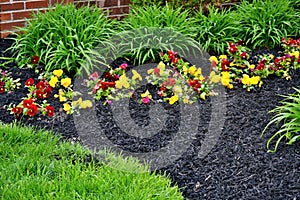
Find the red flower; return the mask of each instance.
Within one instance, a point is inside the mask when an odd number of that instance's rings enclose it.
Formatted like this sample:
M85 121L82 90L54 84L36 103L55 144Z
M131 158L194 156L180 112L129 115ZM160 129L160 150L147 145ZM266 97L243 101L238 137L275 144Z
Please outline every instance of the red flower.
M30 78L26 80L25 85L28 86L32 86L34 83L34 79L32 78Z
M179 59L176 57L175 57L170 61L175 65L176 65Z
M0 94L4 93L5 92L5 88L2 86L0 86Z
M247 59L248 56L246 52L242 52L240 55L241 58L243 59Z
M237 52L238 50L235 44L234 44L230 42L229 45L230 45L229 50L229 52L233 54Z
M21 114L23 110L22 107L17 107L19 106L12 108L12 112L18 115L20 115Z
M105 73L104 74L104 78L112 81L115 81L119 79L116 75L112 75L108 72L107 72Z
M258 70L263 70L265 65L264 66L264 62L260 62L258 66L255 68Z
M197 80L188 80L188 84L194 88L195 89L197 89L201 87L201 83Z
M229 71L230 61L226 59L223 59L221 64L222 70L223 71Z
M102 90L105 90L109 87L115 87L115 82L104 82L100 81Z
M31 117L32 117L37 113L38 109L37 105L33 104L29 105L28 108L27 115Z
M154 71L154 73L156 76L160 76L160 69L156 67L155 66L153 73Z
M299 55L297 62L298 63L300 63L300 57Z
M51 117L54 115L54 107L49 105L47 106L46 107L47 114L50 118Z
M172 78L168 78L167 82L163 84L166 86L174 86L175 82L176 84L176 79Z
M33 104L33 100L30 98L31 99L27 99L23 100L23 106L24 108L28 108L29 106Z
M44 97L44 92L40 90L36 90L36 97L40 98L41 99L45 98Z
M178 53L170 50L168 52L168 58L172 60L174 59L177 54Z
M38 64L39 60L40 60L39 56L33 56L31 59L31 63L34 64Z
M4 81L0 81L0 86L4 86L5 84L5 82Z
M50 96L52 92L52 89L49 85L44 91L44 98L49 98L49 96Z
M45 85L43 81L41 81L37 83L36 86L37 89L44 90L45 89Z

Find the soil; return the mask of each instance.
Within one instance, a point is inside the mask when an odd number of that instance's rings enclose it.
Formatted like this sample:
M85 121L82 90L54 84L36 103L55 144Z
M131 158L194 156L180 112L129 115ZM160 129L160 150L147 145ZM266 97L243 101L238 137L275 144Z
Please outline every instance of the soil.
M180 187L186 199L294 199L300 199L300 146L299 142L291 146L281 143L276 153L267 153L266 144L267 139L279 129L275 125L270 127L262 138L260 136L261 132L268 123L273 115L268 112L278 106L283 98L278 95L284 95L294 92L293 87L300 86L300 71L291 71L292 79L288 80L272 77L264 81L262 87L249 92L239 86L226 92L226 103L225 124L217 142L206 156L199 158L198 153L208 132L208 125L211 118L211 99L204 101L199 101L201 108L199 115L201 120L198 130L188 149L175 161L166 167L159 169L163 173L167 173L174 183ZM97 116L102 127L105 131L106 135L115 145L122 146L124 150L134 152L151 152L168 145L173 138L173 134L178 130L178 123L180 123L180 114L177 106L171 106L163 105L168 112L168 117L164 131L156 134L150 138L139 138L130 136L122 132L115 124L108 106L103 106L101 101L97 103ZM77 132L73 116L64 114L63 110L55 110L55 117L23 118L18 120L23 123L54 131L65 139L73 141L81 141L81 137ZM17 104L27 93L26 88L22 87L13 92L0 95L0 121L7 123L14 122L14 116L7 111L4 106L13 103ZM149 124L148 107L142 107L138 103L130 102L131 116L141 126ZM8 71L12 72L14 78L20 78L20 82L24 85L25 80L31 77L37 80L38 76L31 70L14 68L15 64L10 64ZM9 56L9 53L3 53L12 43L12 41L0 39L0 56ZM262 50L251 54L252 60L257 60L256 54L270 52L276 54L277 50ZM52 96L48 100L56 109L63 106Z

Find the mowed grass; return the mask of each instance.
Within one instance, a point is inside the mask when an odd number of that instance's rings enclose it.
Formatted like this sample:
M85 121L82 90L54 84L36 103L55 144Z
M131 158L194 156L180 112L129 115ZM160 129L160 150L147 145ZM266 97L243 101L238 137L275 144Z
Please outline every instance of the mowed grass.
M146 166L139 164L135 159L124 159L119 156L108 155L114 164L112 165L94 160L87 162L86 159L91 152L78 144L72 144L68 142L62 142L59 137L49 132L15 125L8 125L0 124L0 199L12 200L31 199L113 199L111 200L135 199L139 200L144 199L170 199L174 200L183 198L178 188L171 186L171 181L164 176L150 173ZM111 166L118 166L118 169Z

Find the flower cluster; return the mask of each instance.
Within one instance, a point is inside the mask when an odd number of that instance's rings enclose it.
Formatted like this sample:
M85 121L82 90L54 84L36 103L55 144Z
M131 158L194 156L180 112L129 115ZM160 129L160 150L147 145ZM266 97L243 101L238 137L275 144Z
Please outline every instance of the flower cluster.
M19 78L14 80L11 76L11 73L8 72L0 69L0 94L4 93L5 92L10 92L17 88L20 88L18 87L22 84L19 83L20 79Z
M213 71L210 77L211 82L216 82L220 81L224 86L230 89L234 87L234 84L242 83L243 87L249 91L255 87L260 87L263 83L262 79L264 79L273 74L282 78L291 79L288 73L290 68L296 68L300 66L299 51L300 47L299 40L293 40L289 39L287 41L283 39L283 47L285 48L286 54L280 57L275 58L273 54L261 55L259 60L257 64L251 63L248 61L249 57L248 50L245 46L244 48L242 40L236 43L229 43L228 51L228 55L221 55L217 58L216 56L211 56L210 60L211 62L211 66Z
M102 77L99 76L97 72L95 72L89 76L88 80L85 80L86 85L87 87L92 89L91 94L94 94L96 100L99 100L103 97L107 98L105 103L111 103L113 99L114 100L117 100L121 98L127 97L131 97L133 93L132 92L132 91L137 83L142 80L142 78L139 73L135 70L132 70L132 76L131 78L127 77L126 73L125 73L128 66L125 62L118 67L114 69L110 68L104 73Z
M52 92L52 88L46 80L44 79L40 80L36 85L34 79L30 78L26 80L25 85L28 88L29 92L26 98L25 98L17 105L10 106L9 109L13 115L14 114L17 118L23 115L31 117L34 117L36 114L41 113L42 115L46 115L50 117L54 116L54 107L48 104L46 99L49 98Z
M78 110L79 109L83 109L92 107L92 102L89 100L85 100L83 101L81 97L77 100L73 100L74 97L79 95L79 93L78 92L74 92L72 88L72 82L71 78L65 76L63 70L59 69L57 70L53 70L52 74L47 74L44 76L49 77L50 81L49 80L49 85L54 88L59 88L58 92L59 93L54 95L54 98L58 98L58 99L62 104L63 102L63 110L68 114L72 114Z

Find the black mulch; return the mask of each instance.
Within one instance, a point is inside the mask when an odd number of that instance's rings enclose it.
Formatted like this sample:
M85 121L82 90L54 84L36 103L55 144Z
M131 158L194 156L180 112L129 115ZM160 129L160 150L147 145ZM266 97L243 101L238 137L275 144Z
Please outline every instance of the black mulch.
M184 196L189 199L300 199L300 143L290 146L282 143L276 153L268 153L265 145L268 138L277 130L273 125L262 138L258 137L272 116L268 111L276 107L282 99L278 94L288 94L293 92L293 88L300 85L300 72L295 70L292 74L292 80L286 80L274 77L264 81L262 88L249 92L241 88L227 90L227 108L225 125L218 141L206 157L200 159L197 155L207 131L207 121L202 121L210 118L210 100L201 103L204 112L200 113L202 124L191 146L176 162L162 169L182 189ZM150 139L143 139L137 140L124 134L116 128L110 128L111 113L108 108L98 103L98 117L106 121L102 128L107 128L106 135L119 146L123 144L125 150L134 151L152 151L168 144L168 141L172 140L172 136L163 132L155 135ZM80 140L72 116L64 114L64 112L56 110L56 114L54 118L43 117L31 119L25 117L22 121L29 125L35 125L47 129L52 129L67 139L73 140ZM14 121L14 117L5 110L3 106L12 103L17 104L27 93L26 88L22 87L10 94L0 94L0 120L6 123ZM149 121L146 107L139 109L138 104L132 102L130 108L134 111L132 115L142 120L136 124L146 125ZM18 69L10 67L14 78L20 78L22 85L29 76L37 80L37 76L32 70ZM178 130L176 126L179 117L176 106L169 108L165 105L170 117L167 128L170 132ZM3 54L4 49L11 45L11 41L0 39L0 57L7 54ZM48 100L55 108L62 107L60 103L52 97ZM255 53L250 56L255 60Z

